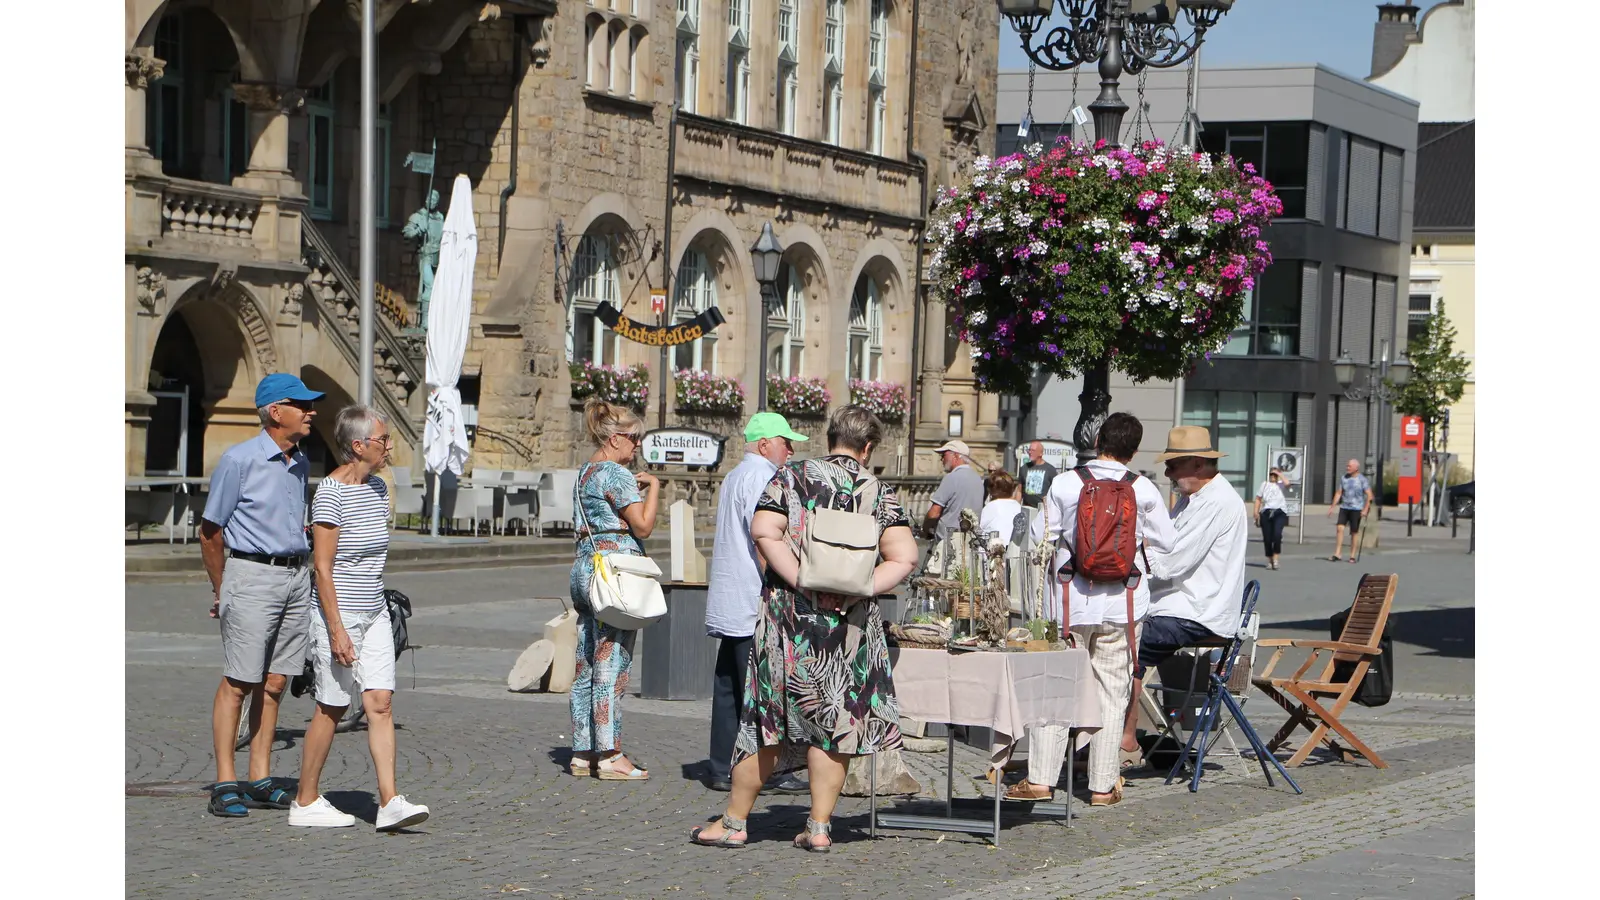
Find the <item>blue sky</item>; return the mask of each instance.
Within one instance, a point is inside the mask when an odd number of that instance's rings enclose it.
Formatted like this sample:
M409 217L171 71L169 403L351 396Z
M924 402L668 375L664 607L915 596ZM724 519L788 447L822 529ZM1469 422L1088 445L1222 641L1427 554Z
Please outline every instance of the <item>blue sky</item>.
M1377 0L1237 0L1235 6L1207 36L1201 63L1206 67L1217 66L1317 62L1355 78L1365 78L1370 69L1373 27L1377 20ZM1028 60L1020 48L1020 40L1008 23L1002 22L1000 69L1005 70L1026 69ZM1441 0L1417 0L1419 10L1424 11ZM1065 25L1065 17L1058 15L1051 21Z

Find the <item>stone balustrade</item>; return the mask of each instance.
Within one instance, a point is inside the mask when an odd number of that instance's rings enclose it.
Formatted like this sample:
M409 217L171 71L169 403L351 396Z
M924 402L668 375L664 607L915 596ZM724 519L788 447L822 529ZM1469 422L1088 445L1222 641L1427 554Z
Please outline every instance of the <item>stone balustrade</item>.
M262 202L259 194L222 185L179 179L171 179L162 192L161 202L162 234L175 236L207 243L229 246L248 246L253 243L255 222L259 219Z
M723 186L736 185L782 197L792 196L796 184L806 185L806 198L817 202L896 218L909 222L919 220L919 190L915 187L919 169L888 158L719 120L679 112L675 176Z

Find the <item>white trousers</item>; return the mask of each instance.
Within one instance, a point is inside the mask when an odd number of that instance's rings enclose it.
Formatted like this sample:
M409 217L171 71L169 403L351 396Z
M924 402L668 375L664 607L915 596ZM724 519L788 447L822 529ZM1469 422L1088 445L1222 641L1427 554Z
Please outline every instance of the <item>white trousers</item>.
M1109 793L1115 787L1120 771L1120 743L1132 686L1132 678L1126 626L1118 623L1086 626L1074 626L1070 629L1077 637L1079 646L1088 649L1092 671L1095 677L1102 727L1089 738L1089 789L1096 793ZM1047 725L1029 727L1028 780L1035 784L1056 785L1068 748L1068 727Z

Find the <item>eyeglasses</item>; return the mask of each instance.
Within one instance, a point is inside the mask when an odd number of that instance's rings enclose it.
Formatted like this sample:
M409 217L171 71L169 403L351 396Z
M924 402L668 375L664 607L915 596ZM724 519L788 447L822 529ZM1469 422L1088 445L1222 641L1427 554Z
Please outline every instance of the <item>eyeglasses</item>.
M385 434L380 436L370 437L365 442L382 442L386 447L393 446L393 437L389 434Z

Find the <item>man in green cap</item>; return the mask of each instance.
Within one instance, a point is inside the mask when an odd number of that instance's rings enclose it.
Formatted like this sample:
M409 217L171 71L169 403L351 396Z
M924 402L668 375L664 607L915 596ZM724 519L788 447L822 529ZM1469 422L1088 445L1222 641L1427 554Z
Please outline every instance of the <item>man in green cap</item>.
M793 442L805 442L809 438L792 430L784 415L761 411L752 416L745 430L745 458L725 477L717 509L712 557L708 577L706 625L708 635L721 639L715 673L709 760L709 787L727 792L731 785L731 763L740 722L751 644L760 609L762 574L750 528L757 501L779 468L788 461L794 450ZM783 776L767 787L779 793L808 794L809 786L791 774Z

